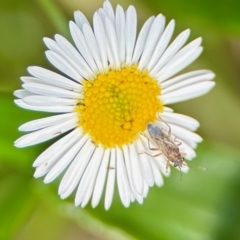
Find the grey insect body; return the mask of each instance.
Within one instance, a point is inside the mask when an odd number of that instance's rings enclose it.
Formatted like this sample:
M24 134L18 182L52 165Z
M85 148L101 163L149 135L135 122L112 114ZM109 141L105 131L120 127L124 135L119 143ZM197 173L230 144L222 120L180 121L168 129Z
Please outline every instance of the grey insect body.
M159 155L163 154L167 160L166 169L167 171L169 166L170 162L173 163L174 167L178 167L181 170L182 167L186 165L184 161L184 158L185 154L180 153L179 146L181 143L176 144L178 143L176 141L171 139L171 130L169 126L169 131L167 135L163 130L158 127L153 125L154 124L148 124L147 126L148 132L152 141L156 144L158 150L162 151Z

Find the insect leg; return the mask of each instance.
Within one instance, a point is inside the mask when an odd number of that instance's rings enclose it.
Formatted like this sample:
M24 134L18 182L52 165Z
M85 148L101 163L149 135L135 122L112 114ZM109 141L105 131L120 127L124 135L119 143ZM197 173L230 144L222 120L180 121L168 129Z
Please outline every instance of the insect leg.
M168 171L169 166L170 162L170 159L167 159L166 168L166 174Z
M179 146L183 143L182 142L177 140L177 137L175 135L174 142L178 143L175 145Z
M169 124L165 121L158 115L159 120L163 121L168 127L169 128L168 135L169 139L171 136L171 128Z
M162 155L162 153L159 153L155 155L151 155L150 153L146 152L145 151L144 154L146 154L151 157L156 157ZM139 154L143 154L143 153L139 153ZM158 150L158 149L157 148L157 150Z
M185 158L187 154L185 153L181 153L181 157Z
M144 153L138 153L141 154L146 154L151 157L156 157L162 155L162 153L154 154L156 155L151 155L151 154L147 152L142 152ZM159 150L159 148L151 148L149 142L150 142L148 138L148 146L150 150Z
M148 148L151 150L159 150L159 148L151 148L150 145L150 140L148 138Z

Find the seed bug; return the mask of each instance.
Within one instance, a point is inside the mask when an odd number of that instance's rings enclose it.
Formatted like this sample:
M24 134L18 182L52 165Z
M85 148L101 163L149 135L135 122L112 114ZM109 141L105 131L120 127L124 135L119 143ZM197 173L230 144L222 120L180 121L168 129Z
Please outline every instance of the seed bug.
M149 135L151 139L155 144L158 148L152 149L149 147L149 149L154 150L160 150L160 153L152 157L160 156L159 155L163 154L167 160L166 168L166 172L168 170L170 162L173 163L174 168L175 167L179 167L180 172L182 167L187 166L193 168L193 166L190 166L185 163L185 158L186 154L185 153L181 153L179 147L182 143L176 140L176 136L174 140L171 139L171 129L169 125L165 122L169 129L168 134L165 133L164 130L159 128L159 127L152 124L148 124L147 127ZM202 170L207 170L207 168L203 167L196 167Z
M186 165L184 161L185 154L184 153L180 153L179 147L182 143L171 139L171 129L169 125L169 130L167 135L163 130L156 126L152 124L148 124L147 126L148 132L152 141L156 144L157 148L157 149L154 150L159 150L162 152L157 155L159 155L163 154L167 160L166 168L166 172L168 170L170 162L173 163L173 167L178 167L181 172L181 168Z

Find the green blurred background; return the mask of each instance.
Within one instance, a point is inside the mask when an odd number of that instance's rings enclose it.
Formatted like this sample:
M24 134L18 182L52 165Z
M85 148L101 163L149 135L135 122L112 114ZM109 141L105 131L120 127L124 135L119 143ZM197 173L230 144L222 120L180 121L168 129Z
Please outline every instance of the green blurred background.
M89 239L93 240L106 239L142 239L185 240L240 239L240 152L239 148L240 122L240 0L223 1L209 0L131 0L111 1L114 6L121 4L125 9L131 4L137 8L139 19L139 28L149 16L163 13L169 22L173 17L176 21L176 35L187 28L191 29L191 40L199 36L203 37L204 52L198 60L187 69L212 69L216 74L216 87L206 96L171 106L178 112L189 115L200 121L201 126L198 132L205 140L197 149L197 157L190 165L208 167L208 172L194 168L180 180L180 173L174 169L162 188L152 187L143 205L134 202L127 210L121 205L117 191L111 209L106 212L102 203L94 210L89 205L86 209L74 208L73 197L63 201L56 195L59 181L45 186L40 178L36 180L32 177L34 170L31 166L34 160L50 143L24 149L15 149L12 142L22 134L16 130L21 123L47 115L20 109L13 104L13 91L20 88L19 76L27 75L26 68L31 65L37 65L53 69L44 57L45 48L42 41L43 36L52 37L57 32L69 38L68 21L73 18L73 11L80 10L90 19L96 9L102 6L102 0L25 0L21 1L9 0L0 0L0 99L1 103L0 132L0 240L12 239L17 240L64 240Z

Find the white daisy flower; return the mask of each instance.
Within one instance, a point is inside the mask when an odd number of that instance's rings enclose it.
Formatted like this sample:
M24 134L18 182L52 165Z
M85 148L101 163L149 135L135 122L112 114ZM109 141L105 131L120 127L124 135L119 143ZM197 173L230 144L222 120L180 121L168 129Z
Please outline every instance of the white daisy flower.
M43 38L48 49L46 55L48 59L63 75L35 66L27 68L31 77L21 77L23 89L15 91L15 96L19 98L14 102L19 106L28 110L57 113L57 115L28 122L19 127L20 131L32 132L20 138L15 143L16 147L21 148L41 143L65 133L65 135L42 153L33 164L36 170L33 176L37 178L45 176L44 183L50 183L63 173L58 192L61 198L65 199L75 191L75 205L83 207L90 201L93 208L98 205L102 195L105 194L104 209L110 209L116 184L123 206L127 207L134 201L141 203L148 193L149 188L155 184L159 186L163 185L162 175L169 175L170 171L166 172L166 157L162 155L156 156L156 152L150 149L147 133L147 124L152 123L169 131L166 123L170 126L172 136L182 143L179 147L181 152L186 154L185 158L189 160L196 156L194 149L203 138L193 132L200 126L197 121L187 116L175 113L165 105L182 101L197 97L206 93L214 87L214 74L207 70L199 70L175 76L179 72L193 62L202 53L201 37L185 45L190 33L188 28L171 41L175 24L173 19L167 24L163 15L153 16L148 19L137 36L137 16L135 8L131 5L125 12L119 4L115 11L109 1L105 1L103 7L94 13L92 26L81 12L75 12L74 17L75 21L69 23L70 30L75 46L60 35L55 35L55 39Z

